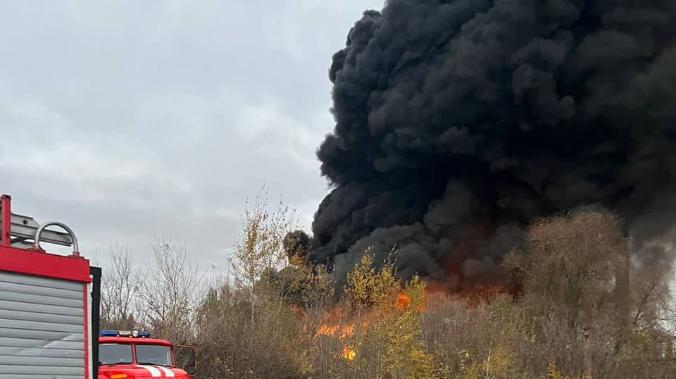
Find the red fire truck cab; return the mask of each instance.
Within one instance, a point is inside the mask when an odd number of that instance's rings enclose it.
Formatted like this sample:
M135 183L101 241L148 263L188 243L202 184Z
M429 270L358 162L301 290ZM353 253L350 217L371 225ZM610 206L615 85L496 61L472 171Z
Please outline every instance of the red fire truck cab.
M173 346L169 341L151 338L148 332L129 331L102 330L99 338L98 379L119 379L164 378L189 379L189 375L183 370L176 367L176 361Z

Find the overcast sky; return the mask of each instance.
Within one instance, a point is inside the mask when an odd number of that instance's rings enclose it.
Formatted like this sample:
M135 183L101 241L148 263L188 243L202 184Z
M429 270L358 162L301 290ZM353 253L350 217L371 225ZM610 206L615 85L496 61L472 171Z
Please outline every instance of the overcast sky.
M328 72L332 53L343 47L348 30L366 8L381 8L382 0L266 0L225 0L213 1L0 1L0 192L13 195L13 212L34 216L39 222L57 218L72 226L79 237L82 253L105 265L107 246L122 243L142 261L150 256L150 244L156 236L169 233L176 241L185 242L191 254L204 265L222 266L237 237L245 200L255 196L261 186L268 185L274 201L281 193L285 202L296 209L302 227L309 229L313 213L328 187L320 176L315 151L325 134L333 129Z

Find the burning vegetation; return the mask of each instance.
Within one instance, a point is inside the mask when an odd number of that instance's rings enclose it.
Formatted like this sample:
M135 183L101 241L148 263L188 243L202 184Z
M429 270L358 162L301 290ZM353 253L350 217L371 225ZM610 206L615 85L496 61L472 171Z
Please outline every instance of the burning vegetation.
M245 245L252 259L247 262L264 272L253 286L226 281L201 296L195 306L183 305L176 319L169 313L162 319L146 317L144 307L117 318L114 313L104 313L104 325L144 325L159 336L174 335L178 344L198 345L197 378L501 378L582 377L617 378L670 378L676 374L671 359L674 320L665 273L670 269L655 263L625 264L629 246L619 219L604 212L581 212L538 220L527 227L523 245L506 255L498 269L507 280L504 286L489 284L476 285L465 291L448 291L446 286L434 287L416 275L404 281L397 273L394 261L378 265L369 250L346 277L339 294L334 291L337 285L332 275L302 259L272 267L273 258L286 252L281 238L260 237ZM249 236L267 233L261 223L247 225ZM277 246L263 254L255 253L265 240L265 246Z

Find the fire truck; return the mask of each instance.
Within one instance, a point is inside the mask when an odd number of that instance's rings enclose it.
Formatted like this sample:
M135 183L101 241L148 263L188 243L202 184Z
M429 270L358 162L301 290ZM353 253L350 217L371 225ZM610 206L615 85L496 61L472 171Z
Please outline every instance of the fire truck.
M175 367L175 358L172 344L165 340L151 339L149 334L135 331L99 331L100 287L101 269L90 265L89 261L80 255L77 239L72 229L62 222L51 221L40 224L31 217L11 213L11 196L1 195L0 200L0 379L114 379L167 378L190 379L185 372ZM56 254L44 251L42 243L64 246L73 251L68 255ZM54 226L63 230L55 232Z
M189 379L188 373L176 367L176 359L173 346L169 341L150 338L150 333L135 330L129 331L104 330L99 333L99 379L163 378Z

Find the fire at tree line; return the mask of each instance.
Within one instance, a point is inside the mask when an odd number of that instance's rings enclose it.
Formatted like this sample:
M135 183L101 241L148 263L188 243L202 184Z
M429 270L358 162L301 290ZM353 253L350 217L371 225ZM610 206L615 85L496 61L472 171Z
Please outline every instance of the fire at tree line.
M668 286L669 267L659 262L634 264L627 259L631 241L626 236L620 219L605 211L585 211L539 219L528 226L524 245L508 253L495 272L456 283L450 266L447 281L399 277L394 260L377 265L372 251L367 248L356 266L340 284L322 267L307 261L307 237L301 232L288 233L290 222L286 209L270 211L260 198L246 210L244 224L230 275L204 284L186 247L169 243L155 243L155 265L148 269L134 266L131 256L122 248L113 249L113 264L104 271L101 320L103 329L147 328L155 335L195 349L194 362L188 362L198 378L584 378L669 378L676 373L673 361L673 317Z

